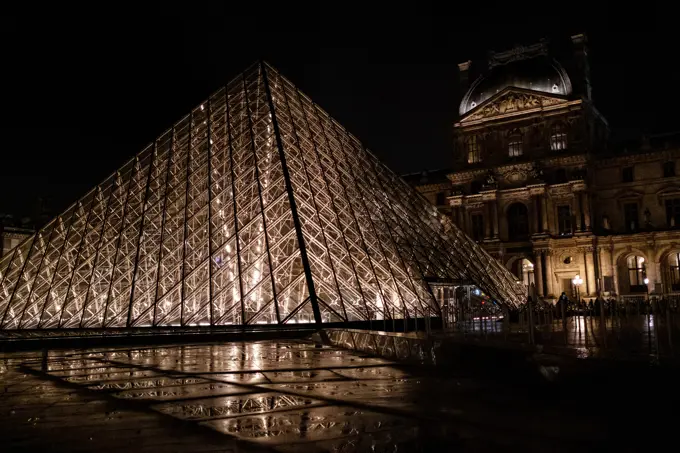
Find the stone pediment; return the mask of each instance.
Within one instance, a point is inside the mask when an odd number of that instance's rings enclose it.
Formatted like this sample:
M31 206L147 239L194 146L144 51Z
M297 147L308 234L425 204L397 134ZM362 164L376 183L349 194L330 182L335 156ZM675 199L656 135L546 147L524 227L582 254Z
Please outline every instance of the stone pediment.
M469 112L466 116L461 119L461 122L465 122L481 120L512 113L524 111L539 110L543 108L560 104L565 104L569 101L560 96L550 96L534 91L517 88L509 87L493 96Z

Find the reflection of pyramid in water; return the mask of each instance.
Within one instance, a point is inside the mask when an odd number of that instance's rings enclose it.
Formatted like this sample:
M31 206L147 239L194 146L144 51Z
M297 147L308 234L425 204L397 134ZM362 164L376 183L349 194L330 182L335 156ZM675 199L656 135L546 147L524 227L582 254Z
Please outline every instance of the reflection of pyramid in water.
M522 291L511 274L450 223L410 187L378 161L357 140L268 65L262 63L248 70L186 116L108 179L0 261L0 326L4 329L72 328L299 323L403 318L439 313L439 307L427 279L448 282L472 281L501 302L519 305Z

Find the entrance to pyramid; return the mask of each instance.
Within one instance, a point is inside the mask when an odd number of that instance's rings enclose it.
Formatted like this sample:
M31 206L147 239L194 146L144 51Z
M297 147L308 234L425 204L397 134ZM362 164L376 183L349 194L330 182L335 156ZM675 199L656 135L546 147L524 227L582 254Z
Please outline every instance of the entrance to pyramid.
M99 329L285 325L290 327L396 319L451 316L451 287L444 286L441 293L428 280L471 282L500 305L516 307L524 303L526 289L505 269L370 152L362 143L268 64L257 63L194 108L117 171L0 260L0 330L55 329Z

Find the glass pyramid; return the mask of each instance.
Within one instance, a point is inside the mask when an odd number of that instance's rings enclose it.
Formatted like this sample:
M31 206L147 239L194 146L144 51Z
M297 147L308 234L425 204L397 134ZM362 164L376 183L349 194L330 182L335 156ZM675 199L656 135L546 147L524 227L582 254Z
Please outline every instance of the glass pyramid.
M502 303L518 306L526 292L510 273L461 232L407 184L378 161L361 143L266 63L259 62L193 110L109 178L0 260L0 329L111 328L157 326L285 324L390 319L441 313L428 281L472 282Z

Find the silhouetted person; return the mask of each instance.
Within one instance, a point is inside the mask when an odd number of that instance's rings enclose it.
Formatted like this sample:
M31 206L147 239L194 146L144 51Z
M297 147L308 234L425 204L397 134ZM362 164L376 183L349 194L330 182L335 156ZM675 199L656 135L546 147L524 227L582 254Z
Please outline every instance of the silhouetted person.
M564 293L563 291L558 300L558 308L559 316L562 317L562 313L566 313L568 307L569 301L569 300L565 292Z

